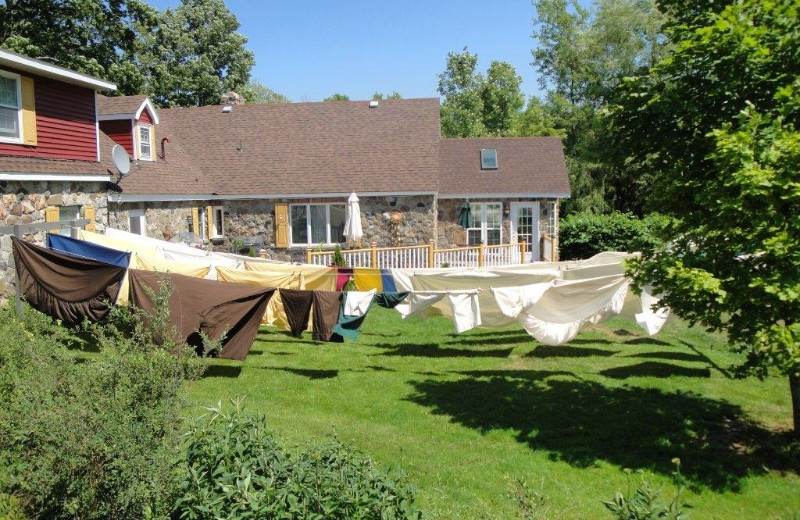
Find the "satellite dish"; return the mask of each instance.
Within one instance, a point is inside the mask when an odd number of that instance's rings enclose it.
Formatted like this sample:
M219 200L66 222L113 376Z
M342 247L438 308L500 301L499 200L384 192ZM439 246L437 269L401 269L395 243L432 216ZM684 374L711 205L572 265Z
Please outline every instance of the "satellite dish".
M128 175L130 171L130 159L127 153L123 147L118 144L112 148L111 154L113 162L121 177L124 177Z

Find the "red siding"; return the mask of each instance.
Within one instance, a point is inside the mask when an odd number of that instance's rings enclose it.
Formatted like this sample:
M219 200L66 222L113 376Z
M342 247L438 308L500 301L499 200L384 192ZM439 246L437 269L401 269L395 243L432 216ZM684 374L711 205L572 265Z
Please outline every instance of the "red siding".
M133 145L132 122L129 118L128 120L109 120L100 122L100 129L115 142L123 147L132 158L133 156Z
M80 160L97 161L97 137L95 123L95 94L93 90L60 82L48 78L34 77L34 86L38 144L34 147L16 144L0 143L0 154Z
M138 121L139 123L152 124L152 120L150 116L149 112L147 109L143 110Z

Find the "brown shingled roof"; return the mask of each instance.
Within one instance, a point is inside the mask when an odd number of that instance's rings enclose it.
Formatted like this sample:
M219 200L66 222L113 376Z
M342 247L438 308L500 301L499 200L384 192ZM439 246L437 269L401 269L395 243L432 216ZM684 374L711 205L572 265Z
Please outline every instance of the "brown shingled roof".
M51 159L30 157L6 156L0 156L0 173L9 174L24 174L33 175L37 174L84 175L109 175L102 163L89 161Z
M172 144L182 147L213 185L213 192L222 195L257 195L346 194L353 190L360 192L434 192L438 189L437 175L439 164L439 100L432 99L384 100L371 109L368 101L255 105L234 105L230 113L223 113L221 106L161 109L157 137L169 137Z
M440 143L439 195L443 197L452 196L474 196L482 194L563 197L569 196L570 188L561 139L557 137L531 137L527 138L480 138L442 139ZM498 169L481 170L480 150L484 148L496 149Z
M141 106L148 97L145 95L119 96L114 97L110 96L96 95L98 115L129 114L135 113Z

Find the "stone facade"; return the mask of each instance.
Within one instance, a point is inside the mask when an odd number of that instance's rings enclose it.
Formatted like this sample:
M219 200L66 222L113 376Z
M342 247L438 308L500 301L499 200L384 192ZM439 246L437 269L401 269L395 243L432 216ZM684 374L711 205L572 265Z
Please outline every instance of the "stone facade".
M45 222L45 212L48 207L58 207L65 215L74 215L82 219L84 215L83 211L86 206L94 206L96 230L102 232L107 221L107 200L104 183L86 182L54 182L0 181L0 226L12 226L16 224L40 224ZM0 301L14 294L15 274L13 267L13 260L10 234L2 234L0 238ZM42 245L46 242L45 232L24 235L23 239Z

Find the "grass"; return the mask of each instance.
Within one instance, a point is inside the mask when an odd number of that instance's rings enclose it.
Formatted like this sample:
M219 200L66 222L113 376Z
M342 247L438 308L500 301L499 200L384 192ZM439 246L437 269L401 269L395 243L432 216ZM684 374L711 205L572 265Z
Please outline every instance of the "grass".
M688 488L684 498L692 519L800 519L800 451L787 434L791 424L788 384L784 378L731 380L728 368L741 359L725 347L724 337L704 333L673 319L657 337L644 337L634 323L617 318L591 328L567 345L554 348L538 344L519 327L452 334L452 322L442 318L402 321L396 312L373 307L357 340L340 344L311 342L309 332L301 340L263 327L245 363L210 358L205 376L187 387L187 394L198 415L202 406L244 395L246 411L266 413L277 438L296 446L332 433L370 455L384 468L402 468L418 488L418 502L427 519L505 519L522 517L516 498L522 480L530 491L544 496L544 502L529 518L568 519L611 518L600 502L627 488L626 469L642 470L650 482L663 487L665 501L674 494L672 458L679 457Z

